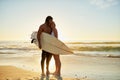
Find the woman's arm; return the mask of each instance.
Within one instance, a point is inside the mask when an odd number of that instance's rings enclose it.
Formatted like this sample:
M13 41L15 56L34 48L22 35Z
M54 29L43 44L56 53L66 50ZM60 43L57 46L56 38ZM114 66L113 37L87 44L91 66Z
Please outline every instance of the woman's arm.
M55 23L53 22L51 25L51 27L55 37L58 38L58 31L57 31Z

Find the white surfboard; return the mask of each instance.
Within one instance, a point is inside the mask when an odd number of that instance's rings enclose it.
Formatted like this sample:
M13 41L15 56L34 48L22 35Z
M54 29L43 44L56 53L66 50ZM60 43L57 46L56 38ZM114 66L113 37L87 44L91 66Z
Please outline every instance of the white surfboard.
M43 31L40 37L41 37L41 44L42 50L44 50L53 54L63 55L64 54L73 54L73 51L72 53L71 49L68 48L64 43L53 36L44 32ZM38 46L37 33L38 32L33 32L31 36L31 39L34 39L33 42L34 43Z

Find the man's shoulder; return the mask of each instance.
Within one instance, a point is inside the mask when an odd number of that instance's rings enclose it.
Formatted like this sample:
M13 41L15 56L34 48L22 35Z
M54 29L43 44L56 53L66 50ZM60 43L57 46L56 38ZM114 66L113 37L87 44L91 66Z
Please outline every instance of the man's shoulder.
M41 24L43 25L40 25L40 28L44 28L45 24Z
M41 24L40 27L42 27L46 24Z

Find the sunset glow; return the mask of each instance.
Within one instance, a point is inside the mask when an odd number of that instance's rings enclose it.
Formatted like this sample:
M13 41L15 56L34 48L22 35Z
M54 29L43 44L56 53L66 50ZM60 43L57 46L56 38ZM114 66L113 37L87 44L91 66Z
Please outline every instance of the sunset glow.
M62 0L58 1L54 0L53 1L45 0L46 1L40 0L1 0L0 3L0 11L1 9L0 18L0 40L30 40L30 36L33 31L37 31L40 25L44 23L46 16L50 15L53 16L54 20L56 24L56 28L58 29L59 35L59 39L61 39L63 41L84 41L88 40L93 41L93 40L98 41L119 41L120 39L120 1L118 0L80 0L76 1Z

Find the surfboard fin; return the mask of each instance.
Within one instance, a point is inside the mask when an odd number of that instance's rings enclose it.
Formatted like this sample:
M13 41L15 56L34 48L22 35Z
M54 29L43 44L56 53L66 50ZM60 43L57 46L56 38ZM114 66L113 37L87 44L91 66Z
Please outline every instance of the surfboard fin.
M31 43L33 43L35 39L33 39L32 38Z

